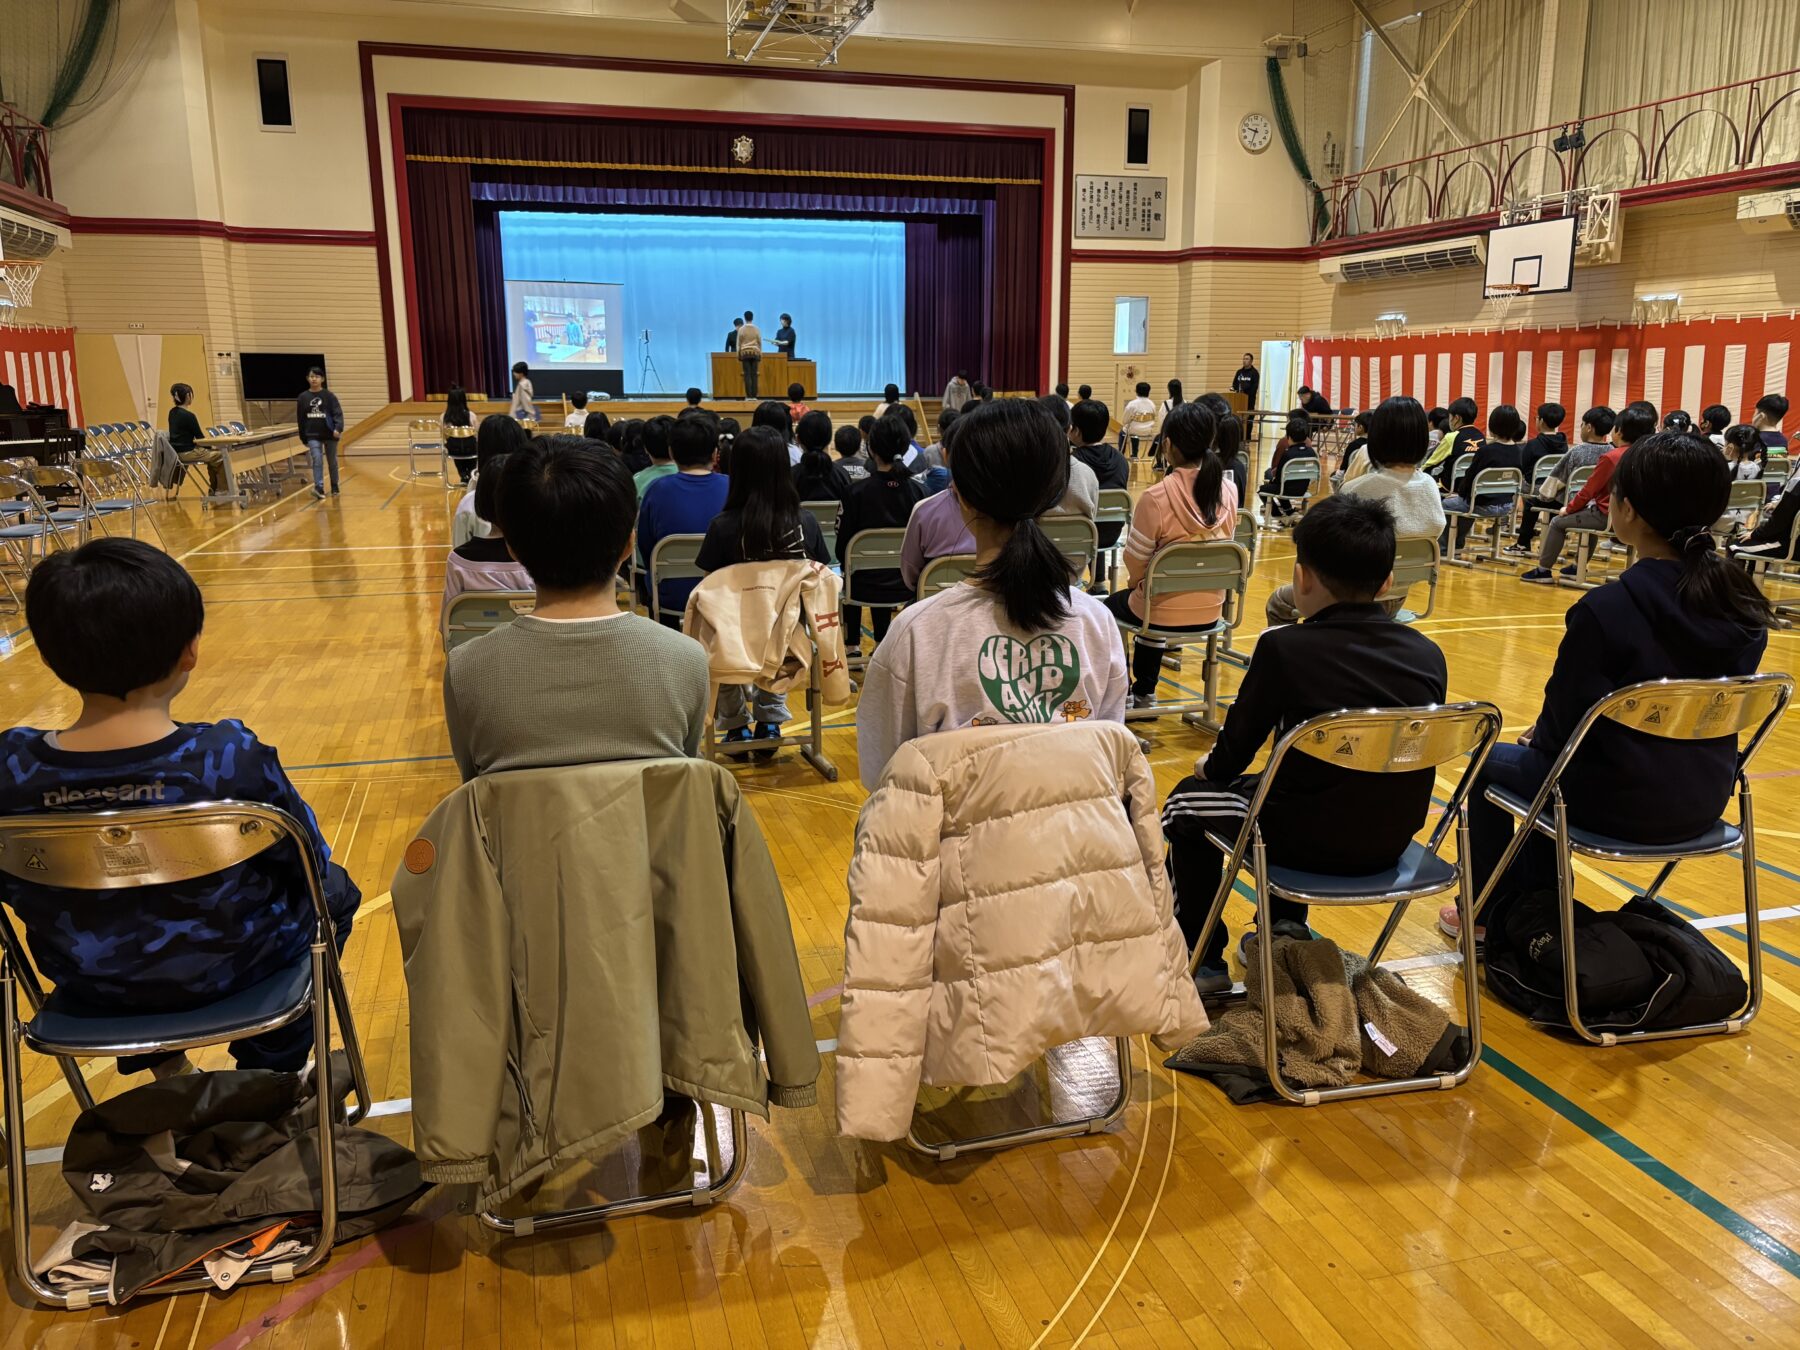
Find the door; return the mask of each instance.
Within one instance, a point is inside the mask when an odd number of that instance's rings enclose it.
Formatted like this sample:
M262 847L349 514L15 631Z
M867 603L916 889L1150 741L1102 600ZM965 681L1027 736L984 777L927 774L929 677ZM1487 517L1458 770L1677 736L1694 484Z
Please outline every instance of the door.
M1297 378L1296 369L1296 343L1289 341L1264 341L1260 347L1261 384L1259 390L1259 398L1262 408L1285 412L1295 406Z
M191 406L203 427L212 424L213 410L204 339L199 333L149 334L102 334L77 332L74 342L80 374L84 420L91 425L144 420L156 427L165 426L171 384L189 384L195 391Z

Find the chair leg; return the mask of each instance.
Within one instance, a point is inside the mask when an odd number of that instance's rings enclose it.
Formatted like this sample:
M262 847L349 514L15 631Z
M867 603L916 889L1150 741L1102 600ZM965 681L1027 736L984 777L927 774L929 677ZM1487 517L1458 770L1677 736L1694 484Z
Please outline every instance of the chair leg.
M1372 966L1379 965L1382 955L1410 906L1410 900L1403 900L1396 903L1367 956L1368 963ZM1463 867L1466 873L1467 867L1466 860Z
M1033 1142L1098 1133L1110 1127L1123 1115L1130 1102L1132 1078L1129 1038L1114 1038L1114 1050L1119 1076L1119 1088L1112 1103L1102 1112L1068 1121L1027 1126L983 1136L933 1144L920 1139L915 1128L910 1127L905 1141L911 1149L942 1162L970 1153L999 1150Z
M324 1261L334 1245L338 1206L334 1128L335 1099L331 1084L330 996L320 997L328 982L325 942L315 939L311 951L313 997L311 1012L314 1036L315 1069L314 1074L317 1114L318 1170L320 1190L320 1211L319 1228L311 1248L290 1271L280 1271L274 1279L292 1279L309 1271Z
M327 952L327 983L352 1077L352 1082L357 1104L348 1116L348 1123L356 1124L366 1117L374 1101L368 1082L358 1033L351 1015L346 987L336 953Z
M1748 984L1748 1000L1740 1016L1731 1020L1728 1030L1737 1031L1748 1025L1758 1014L1763 998L1762 950L1760 940L1760 894L1752 800L1747 782L1740 778L1739 803L1740 807L1741 855L1745 896Z
M1617 1042L1613 1033L1594 1033L1582 1022L1578 1005L1578 973L1576 959L1574 908L1574 871L1566 804L1560 798L1554 802L1557 858L1559 922L1563 947L1564 989L1567 1015L1571 1028L1583 1039L1595 1045L1611 1045Z

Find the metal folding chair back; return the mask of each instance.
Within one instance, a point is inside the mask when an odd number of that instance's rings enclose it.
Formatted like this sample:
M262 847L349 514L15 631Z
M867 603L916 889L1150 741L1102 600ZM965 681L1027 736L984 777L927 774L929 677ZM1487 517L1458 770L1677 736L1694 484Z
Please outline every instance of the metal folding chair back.
M1413 622L1429 617L1435 607L1435 596L1440 574L1440 558L1438 541L1427 538L1401 538L1396 541L1396 551L1392 580L1386 592L1376 599L1383 601L1404 600L1412 588L1420 584L1428 585L1427 603L1423 611L1417 612L1401 609L1394 617Z
M658 541L649 559L650 599L651 617L660 622L663 614L659 584L666 581L702 578L707 574L696 565L697 556L705 538L704 534L680 534L666 536Z
M956 554L943 556L930 560L921 574L916 590L917 598L922 601L973 576L979 568L974 554Z
M1549 478L1556 465L1559 457L1554 455L1547 455L1539 458L1534 464L1530 478L1530 488L1534 495L1538 493L1543 482Z
M1129 524L1133 508L1133 502L1129 488L1101 488L1099 492L1098 507L1095 519L1097 524Z
M1469 1051L1456 1070L1332 1088L1295 1090L1273 1071L1270 1080L1281 1099L1307 1107L1331 1100L1454 1087L1467 1080L1481 1056L1480 994L1477 975L1467 799L1479 772L1501 731L1502 715L1492 702L1470 702L1410 708L1344 710L1322 714L1293 727L1279 739L1250 799L1235 840L1209 834L1210 841L1229 857L1202 933L1217 925L1242 867L1250 865L1258 917L1255 947L1263 989L1274 989L1272 897L1282 897L1315 906L1393 906L1367 960L1376 965L1412 901L1455 889L1462 922L1462 969L1469 1034ZM1360 878L1320 874L1268 860L1259 820L1269 793L1289 755L1303 755L1349 770L1377 774L1428 772L1462 758L1465 762L1440 819L1425 843L1412 842L1392 868ZM1266 1065L1280 1064L1277 1018L1264 1017ZM1458 831L1458 861L1453 863L1438 855L1452 826ZM1197 964L1203 948L1197 945L1190 962Z
M531 613L535 606L535 591L467 591L455 596L445 607L441 622L443 645L446 652L486 633L511 624L518 615Z
M435 419L421 417L410 420L408 428L408 477L413 478L441 475L448 479L447 456L443 433L439 423ZM426 467L420 468L418 460L425 457Z
M1571 472L1567 484L1566 501L1572 501L1592 476L1597 466L1589 464L1576 467Z
M873 608L899 609L900 602L858 596L855 589L857 575L873 571L896 571L900 569L905 530L901 528L876 528L859 531L847 544L843 562L843 603Z
M1746 510L1753 510L1762 506L1766 500L1766 486L1764 480L1738 480L1731 483L1729 490L1727 507L1727 511Z
M1457 456L1453 463L1448 481L1453 484L1459 481L1473 463L1476 457L1473 452L1463 452Z
M1259 533L1255 516L1249 509L1239 507L1234 530L1233 541L1243 547L1249 555L1253 565L1258 557Z
M837 532L842 503L835 499L802 501L801 507L814 516L823 537L827 553L835 557Z
M1523 488L1523 474L1517 468L1489 467L1476 474L1470 485L1466 510L1445 512L1453 526L1449 533L1450 551L1443 561L1449 565L1470 567L1476 560L1457 557L1459 529L1455 528L1457 522L1469 519L1471 530L1485 521L1489 524L1489 561L1498 561L1502 535ZM1495 506L1503 506L1503 512L1495 513ZM1472 455L1460 457L1472 460Z
M1564 955L1566 1005L1571 1026L1584 1040L1597 1045L1741 1031L1758 1014L1763 994L1756 842L1749 768L1792 699L1796 681L1789 675L1772 673L1707 680L1657 680L1630 685L1598 700L1577 724L1533 799L1490 786L1486 798L1517 818L1520 824L1478 897L1477 910L1484 908L1527 839L1535 832L1555 840ZM1683 859L1736 852L1741 858L1747 944L1748 997L1736 1015L1717 1021L1653 1030L1593 1031L1582 1020L1578 1004L1574 908L1574 858L1581 855L1611 863L1660 863L1660 870L1641 896L1653 901ZM1560 780L1600 721L1667 741L1698 741L1750 735L1737 756L1736 783L1740 818L1737 827L1723 820L1692 839L1653 845L1605 836L1572 825Z
M337 1216L335 1121L337 1098L330 1084L331 1015L335 1007L358 1101L349 1121L365 1116L372 1100L341 974L322 879L302 824L282 809L260 803L224 801L0 818L0 873L17 881L88 893L87 904L128 906L136 888L201 880L288 844L315 914L308 963L230 996L233 1016L223 1019L218 1007L171 1013L97 1013L52 993L44 995L11 922L0 916L0 1068L4 1076L8 1171L14 1256L19 1279L40 1301L64 1308L85 1308L106 1300L107 1284L53 1287L33 1272L21 1049L56 1056L80 1106L94 1105L74 1058L166 1053L241 1039L311 1016L317 1084L320 1231L304 1255L251 1266L242 1282L289 1281L322 1263L333 1246ZM201 1273L158 1283L157 1294L213 1288ZM21 1026L17 995L22 989L34 1016Z
M1158 699L1151 707L1128 709L1127 721L1139 721L1177 712L1188 725L1218 730L1218 679L1222 650L1245 614L1245 597L1253 567L1250 552L1239 543L1225 540L1184 541L1164 546L1151 557L1144 574L1143 617L1135 622L1120 619L1120 627L1138 640L1147 639L1168 648L1203 642L1205 649L1201 694L1168 700ZM1223 592L1220 619L1201 630L1159 626L1158 619L1171 597L1206 592Z
M1057 548L1069 560L1074 580L1078 583L1090 566L1094 565L1098 551L1098 531L1095 521L1086 517L1070 515L1047 515L1038 518L1038 525Z

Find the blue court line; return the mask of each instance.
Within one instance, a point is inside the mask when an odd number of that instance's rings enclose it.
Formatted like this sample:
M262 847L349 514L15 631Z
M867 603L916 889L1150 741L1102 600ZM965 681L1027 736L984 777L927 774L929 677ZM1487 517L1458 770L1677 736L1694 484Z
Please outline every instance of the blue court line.
M1490 1046L1483 1045L1483 1062L1664 1188L1793 1276L1800 1278L1800 1254L1702 1188Z
M321 769L374 766L408 763L419 763L452 760L452 756L447 753L421 756L384 758L355 761L324 762L302 765L285 766L287 773Z

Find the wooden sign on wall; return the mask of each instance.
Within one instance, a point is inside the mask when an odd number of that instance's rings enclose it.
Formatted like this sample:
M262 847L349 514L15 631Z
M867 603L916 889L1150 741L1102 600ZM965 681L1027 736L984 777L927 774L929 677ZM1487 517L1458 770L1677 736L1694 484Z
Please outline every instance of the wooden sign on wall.
M1166 237L1168 178L1137 175L1076 175L1074 237L1081 238L1119 238L1161 240Z

